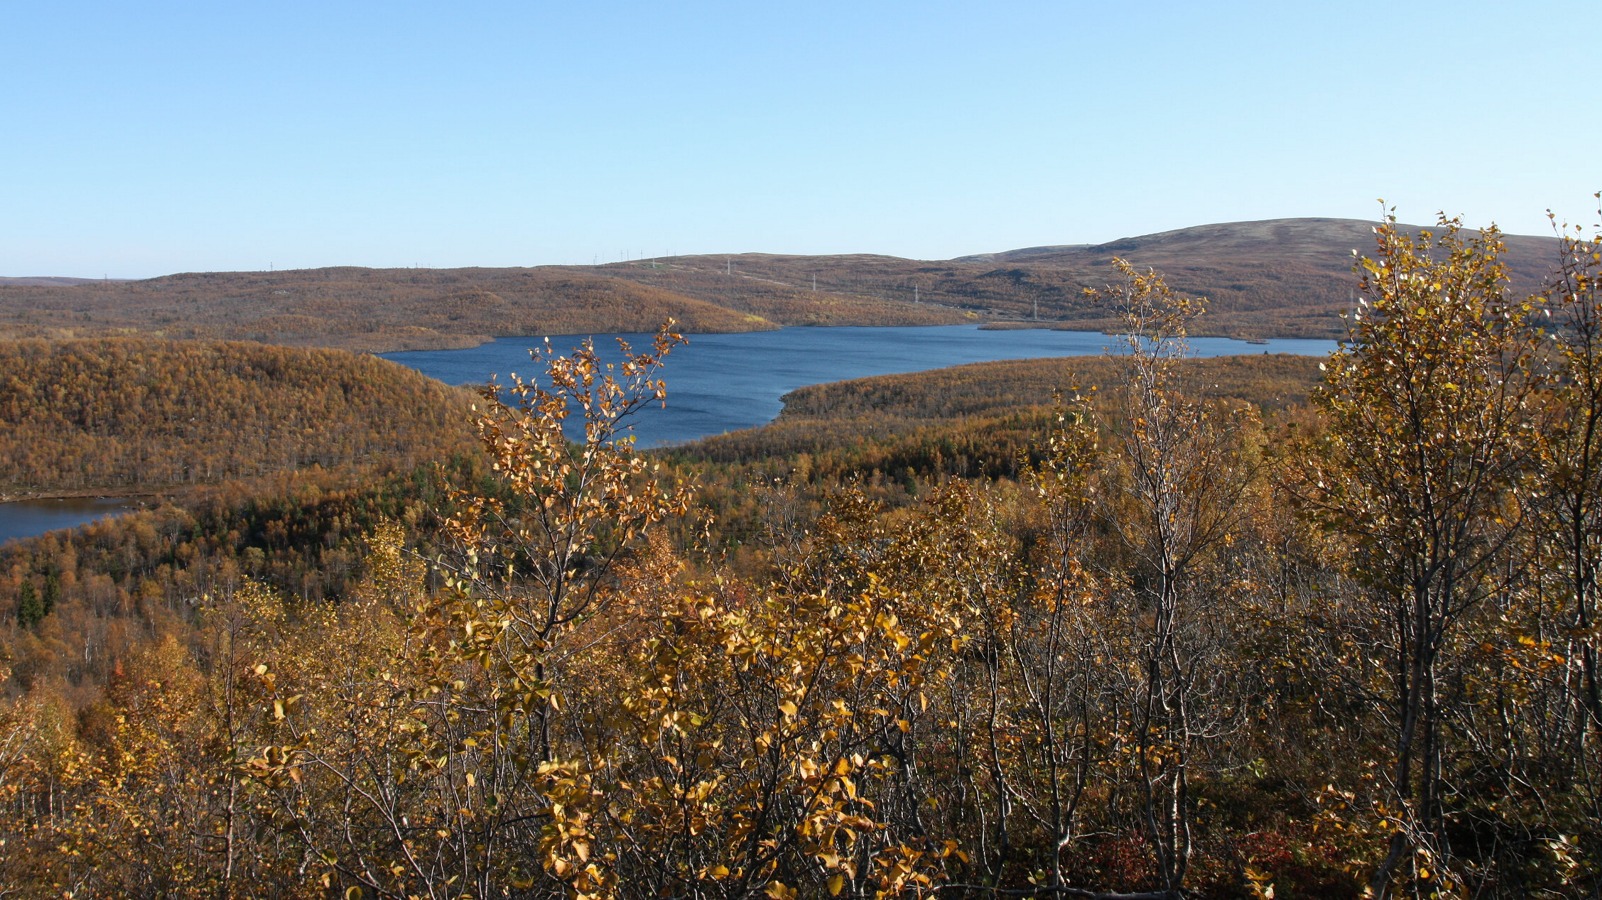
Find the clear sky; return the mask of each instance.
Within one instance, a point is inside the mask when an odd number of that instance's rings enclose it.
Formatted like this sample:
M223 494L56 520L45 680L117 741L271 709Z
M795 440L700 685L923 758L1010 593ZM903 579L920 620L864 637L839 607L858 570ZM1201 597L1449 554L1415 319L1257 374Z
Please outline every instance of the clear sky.
M758 2L190 2L0 0L0 275L147 277L179 271L361 266L491 266L604 262L669 254L873 252L928 259L1046 244L1091 243L1204 223L1293 216L1377 217L1382 196L1409 222L1429 221L1441 210L1515 233L1550 234L1544 213L1593 224L1602 183L1602 121L1597 94L1602 1L1304 2Z

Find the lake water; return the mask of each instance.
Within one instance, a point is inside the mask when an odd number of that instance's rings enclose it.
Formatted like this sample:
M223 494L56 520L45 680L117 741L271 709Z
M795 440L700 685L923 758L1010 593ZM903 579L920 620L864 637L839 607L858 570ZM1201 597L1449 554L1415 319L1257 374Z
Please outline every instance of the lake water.
M791 328L755 333L691 335L689 344L673 350L662 373L668 387L667 409L649 408L635 419L635 431L641 447L678 443L770 422L781 412L783 395L802 386L870 376L914 372L968 363L1012 359L1093 355L1122 350L1119 338L1098 333L1042 330L982 330L976 326ZM544 344L542 337L517 337L462 350L397 352L382 355L449 384L481 384L500 374L503 384L511 371L528 377L536 372L527 349ZM100 497L0 503L0 543L81 525L130 508L125 501ZM1193 355L1206 357L1264 353L1328 355L1337 345L1329 340L1280 339L1258 344L1218 338L1192 339ZM582 336L552 336L552 348L563 354L579 344ZM616 359L615 335L596 335L596 347ZM637 349L648 349L652 335L621 335Z
M906 373L976 362L1016 359L1093 355L1121 350L1121 339L1100 333L1044 330L983 330L976 326L798 328L749 333L689 335L689 343L672 351L661 374L667 381L667 408L650 408L634 419L638 445L647 447L678 443L770 422L781 412L783 394L807 385L879 375ZM483 384L498 374L503 384L511 371L528 378L540 368L529 359L529 347L543 346L543 337L516 337L461 350L395 352L382 355L449 384ZM1259 344L1220 338L1196 338L1191 341L1193 354L1200 357L1268 353L1327 356L1337 345L1329 340L1281 339ZM615 350L614 336L626 338L637 351L650 348L651 335L596 335L597 350ZM581 343L583 336L552 336L550 342L554 351L564 354Z
M29 500L0 503L0 545L14 539L34 536L58 529L72 528L131 509L126 501L114 498L69 498L46 500Z

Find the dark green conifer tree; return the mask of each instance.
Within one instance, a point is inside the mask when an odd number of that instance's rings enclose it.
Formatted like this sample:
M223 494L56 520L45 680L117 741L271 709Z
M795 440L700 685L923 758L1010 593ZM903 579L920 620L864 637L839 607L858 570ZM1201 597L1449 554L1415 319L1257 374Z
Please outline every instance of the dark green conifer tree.
M39 596L31 581L24 581L21 586L17 610L18 621L20 626L24 628L31 628L44 618L47 610L43 601Z

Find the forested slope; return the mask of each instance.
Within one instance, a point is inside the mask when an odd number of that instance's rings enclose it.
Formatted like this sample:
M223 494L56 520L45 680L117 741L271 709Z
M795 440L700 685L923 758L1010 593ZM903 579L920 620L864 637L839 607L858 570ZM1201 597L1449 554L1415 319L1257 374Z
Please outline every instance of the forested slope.
M304 468L398 470L464 450L471 442L464 420L470 397L386 360L341 351L294 349L252 343L188 342L124 338L64 341L0 341L0 495L100 492L147 493Z
M735 465L822 482L848 478L1016 477L1023 467L1039 459L1036 445L1062 403L1082 393L1111 417L1119 413L1096 387L1116 383L1122 362L1103 356L978 363L917 373L852 380L804 387L785 396L782 414L769 425L707 438L671 451L687 464ZM1184 360L1175 373L1187 394L1213 402L1250 406L1272 416L1304 402L1318 375L1319 360L1311 357L1264 354ZM716 492L717 478L709 478L709 492Z

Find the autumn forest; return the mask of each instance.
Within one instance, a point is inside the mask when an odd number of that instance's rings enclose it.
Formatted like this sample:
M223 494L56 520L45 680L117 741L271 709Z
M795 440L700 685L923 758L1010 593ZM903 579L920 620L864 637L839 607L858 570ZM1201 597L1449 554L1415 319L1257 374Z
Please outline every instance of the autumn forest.
M0 546L0 897L946 898L1599 897L1602 889L1602 247L1594 230L1539 244L1442 220L1421 230L1386 219L1369 234L1354 272L1288 261L1326 224L1165 235L1098 248L1046 248L916 267L888 258L683 258L569 270L172 276L173 284L0 285L0 496L130 496L139 512ZM1040 321L1043 297L1049 322L1126 335L1121 355L975 365L804 388L772 425L660 450L636 450L627 426L673 400L673 355L687 331L853 322ZM589 347L534 354L539 375L466 391L355 350L473 342L499 329L585 330L584 310L661 329L608 365ZM1345 335L1333 357L1188 358L1189 336ZM1195 263L1186 243L1225 240L1289 254ZM360 318L339 303L428 311ZM1307 291L1275 307L1282 281L1300 273ZM115 322L90 301L121 296Z

